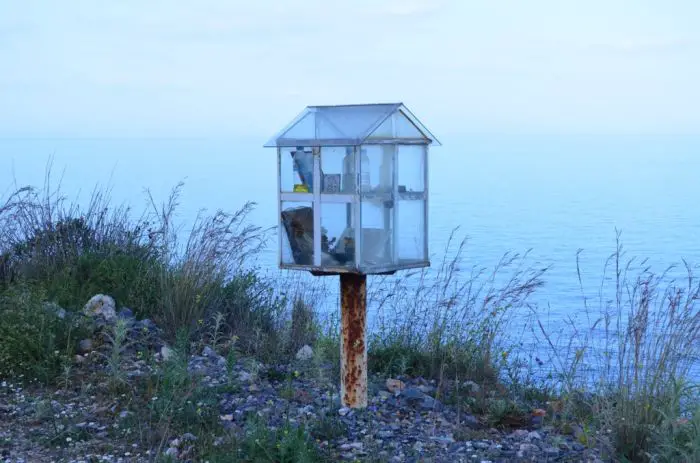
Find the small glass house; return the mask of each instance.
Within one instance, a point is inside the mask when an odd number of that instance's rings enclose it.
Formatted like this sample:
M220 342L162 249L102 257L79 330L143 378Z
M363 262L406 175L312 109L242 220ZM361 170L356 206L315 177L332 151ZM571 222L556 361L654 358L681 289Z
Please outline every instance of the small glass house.
M426 127L402 103L308 107L264 146L277 148L278 162L279 225L280 268L309 270L314 274L338 274L342 273L385 274L399 270L429 266L428 237L428 146L439 143Z

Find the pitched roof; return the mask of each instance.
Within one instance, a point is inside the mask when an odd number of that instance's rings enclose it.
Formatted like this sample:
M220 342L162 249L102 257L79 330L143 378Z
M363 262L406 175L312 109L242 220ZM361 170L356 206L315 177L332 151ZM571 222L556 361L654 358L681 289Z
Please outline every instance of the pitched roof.
M423 140L427 143L439 143L426 127L401 103L383 104L340 105L336 106L308 106L289 124L265 144L265 147L308 146L328 146L359 145L371 139L402 139ZM391 118L396 113L396 118Z

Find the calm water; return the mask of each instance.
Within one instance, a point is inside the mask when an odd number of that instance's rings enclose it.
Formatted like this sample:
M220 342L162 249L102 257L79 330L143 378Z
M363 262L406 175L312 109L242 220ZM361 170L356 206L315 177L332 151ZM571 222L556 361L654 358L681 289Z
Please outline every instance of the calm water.
M575 265L576 250L582 248L583 279L589 293L595 295L606 258L615 248L615 229L620 229L627 254L649 259L650 265L660 270L683 259L700 264L700 137L526 136L469 136L442 138L443 146L432 151L430 174L430 248L436 262L453 228L460 226L460 237L469 237L465 265L493 266L506 251L521 252L532 249L529 262L552 266L543 289L532 301L549 307L548 322L555 332L564 330L561 319L580 313L582 306ZM129 203L140 211L145 205L144 188L149 188L157 200L164 200L177 181L186 181L179 217L186 222L200 209L237 209L248 199L259 204L250 219L263 226L275 225L277 211L274 151L261 148L266 138L252 139L0 139L0 199L13 189L13 182L42 186L48 158L53 155L53 180L61 179L64 194L86 200L95 184L111 185L115 201ZM274 270L276 252L273 248L261 257L261 266Z

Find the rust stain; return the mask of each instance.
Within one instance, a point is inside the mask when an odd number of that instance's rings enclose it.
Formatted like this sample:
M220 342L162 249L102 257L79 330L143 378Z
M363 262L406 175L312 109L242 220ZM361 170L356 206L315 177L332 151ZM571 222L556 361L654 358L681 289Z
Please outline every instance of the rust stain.
M341 333L342 347L341 370L341 388L344 405L353 408L363 408L367 406L367 364L365 339L366 325L366 276L357 274L344 274L340 276L341 282Z

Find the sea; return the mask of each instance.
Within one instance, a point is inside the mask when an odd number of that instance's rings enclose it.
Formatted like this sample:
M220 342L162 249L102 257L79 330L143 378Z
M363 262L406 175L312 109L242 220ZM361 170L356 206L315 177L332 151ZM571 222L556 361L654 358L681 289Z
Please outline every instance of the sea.
M700 262L700 135L585 135L467 134L442 137L442 146L431 148L429 159L429 248L434 268L443 259L450 237L467 240L461 266L494 268L506 253L527 254L527 262L537 268L547 268L543 287L529 298L530 311L539 310L541 324L564 341L572 336L572 321L583 314L583 295L603 300L615 295L600 293L601 281L610 281L612 270L603 271L620 238L626 256L659 273L676 264L668 276L683 279L687 274L685 264L695 269ZM184 182L177 218L186 228L201 210L237 210L250 200L256 204L248 219L253 224L269 228L277 225L276 151L261 147L268 139L261 137L181 138L0 138L0 202L19 186L44 186L50 168L50 188L57 188L70 200L86 203L94 187L109 187L113 204L128 204L137 212L148 208L148 192L157 202L165 201L178 182ZM256 266L265 272L278 272L275 231L270 246L257 257ZM321 311L338 311L337 291L322 301ZM502 336L522 336L524 325L514 322ZM544 344L543 338L529 338L529 342Z

